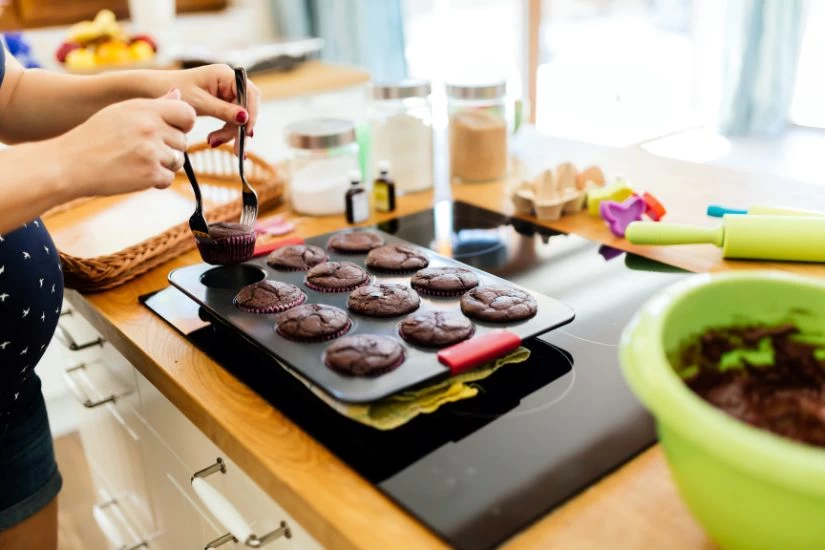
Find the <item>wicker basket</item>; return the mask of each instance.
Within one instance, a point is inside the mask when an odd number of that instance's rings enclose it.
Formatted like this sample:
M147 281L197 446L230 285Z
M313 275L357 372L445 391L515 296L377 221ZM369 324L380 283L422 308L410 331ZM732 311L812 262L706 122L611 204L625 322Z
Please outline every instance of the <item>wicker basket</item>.
M194 248L195 242L189 228L187 215L185 220L153 237L144 240L115 253L91 258L78 257L62 252L60 254L66 287L85 292L94 292L106 290L119 286L157 267ZM195 172L206 181L226 184L239 182L238 164L231 145L226 145L213 149L204 143L190 147L189 154ZM260 211L274 207L281 201L284 189L283 179L277 169L252 153L248 153L245 169L245 174L258 193ZM238 194L225 202L206 209L205 216L209 222L237 220L240 216L241 202ZM47 224L49 218L96 199L80 199L47 212L43 217Z

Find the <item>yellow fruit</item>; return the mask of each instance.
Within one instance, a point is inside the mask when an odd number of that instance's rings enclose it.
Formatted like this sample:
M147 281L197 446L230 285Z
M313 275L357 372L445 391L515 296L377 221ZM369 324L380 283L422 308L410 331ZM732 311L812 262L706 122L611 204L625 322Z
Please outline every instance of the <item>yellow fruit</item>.
M154 50L148 42L141 40L133 42L129 47L129 51L132 60L140 62L150 60L154 55Z
M99 26L90 21L81 21L70 28L68 35L69 41L85 44L94 40L101 36L101 31Z
M130 52L128 47L124 42L111 41L107 41L98 46L96 54L97 63L104 65L115 65L127 63L131 60Z
M99 25L106 25L110 23L114 23L116 21L116 17L114 13L107 9L103 9L98 12L95 18L94 22Z
M69 69L77 71L84 71L94 69L96 66L96 60L94 52L85 48L79 48L67 53L65 60L65 66Z

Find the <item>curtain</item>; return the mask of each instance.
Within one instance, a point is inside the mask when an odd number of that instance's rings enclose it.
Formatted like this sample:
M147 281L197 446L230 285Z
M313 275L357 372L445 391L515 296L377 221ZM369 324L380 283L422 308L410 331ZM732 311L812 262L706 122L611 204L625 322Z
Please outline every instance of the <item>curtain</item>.
M781 131L786 125L788 111L793 94L803 31L804 15L804 0L728 0L728 8L723 63L723 85L722 108L720 115L721 131L728 135L770 135Z
M276 27L280 35L289 38L313 36L322 38L325 42L320 58L330 61L358 65L368 70L376 81L391 81L406 78L407 72L404 48L404 38L401 0L271 0Z

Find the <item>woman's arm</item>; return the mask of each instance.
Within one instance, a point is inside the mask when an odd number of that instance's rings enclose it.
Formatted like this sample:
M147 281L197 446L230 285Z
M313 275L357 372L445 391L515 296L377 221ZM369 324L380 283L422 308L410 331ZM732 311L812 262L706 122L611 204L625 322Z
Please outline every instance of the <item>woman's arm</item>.
M247 124L247 134L251 133L257 116L259 97L257 89L250 83L248 87L248 112L235 104L234 72L226 65L214 65L187 71L168 71L158 70L124 71L86 76L67 75L43 70L25 70L12 56L6 55L6 75L0 88L0 141L11 143L42 140L65 133L108 105L132 98L158 98L172 88L179 88L183 100L194 107L197 114L217 117L228 124L211 137L223 143L231 139L239 125Z
M163 188L170 185L186 148L185 134L194 126L196 116L192 107L181 100L179 91L173 90L164 97L152 100L142 99L129 100L106 107L72 130L58 137L8 148L0 153L0 235L34 219L52 207L82 196L121 194L153 187Z
M0 196L4 197L0 203L0 235L36 218L46 211L76 197L72 186L67 183L70 174L55 157L55 144L49 140L44 142L25 144L0 151Z

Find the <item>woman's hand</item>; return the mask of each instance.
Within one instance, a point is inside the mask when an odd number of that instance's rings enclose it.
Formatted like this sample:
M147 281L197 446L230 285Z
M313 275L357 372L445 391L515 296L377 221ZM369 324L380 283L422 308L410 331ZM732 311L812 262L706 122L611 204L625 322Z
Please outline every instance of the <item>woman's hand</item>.
M215 117L225 122L223 127L209 134L208 141L212 148L233 141L237 135L239 126L245 126L246 136L252 137L260 106L260 91L251 81L247 82L247 110L237 105L237 94L234 70L226 65L216 64L187 70L157 72L157 76L161 81L159 85L163 90L174 88L180 89L182 98L194 108L198 115Z
M74 192L80 196L121 194L153 187L162 188L168 187L174 179L174 173L183 166L183 153L186 149L186 134L194 125L196 117L195 110L182 100L179 90L173 90L159 99L134 99L114 104L101 110L79 126L54 140Z

